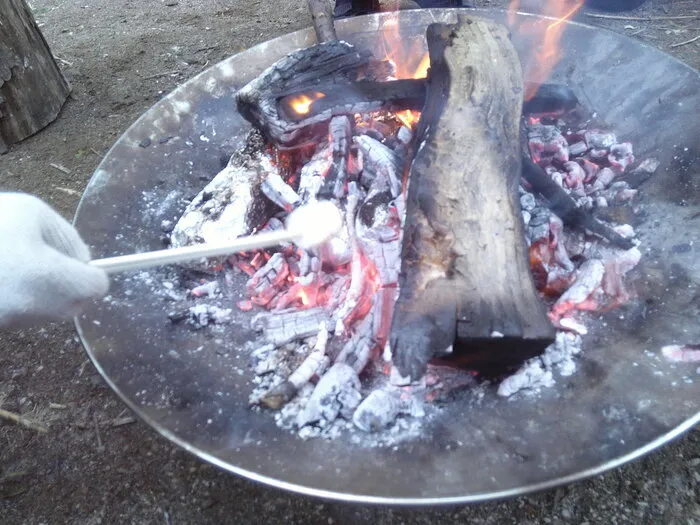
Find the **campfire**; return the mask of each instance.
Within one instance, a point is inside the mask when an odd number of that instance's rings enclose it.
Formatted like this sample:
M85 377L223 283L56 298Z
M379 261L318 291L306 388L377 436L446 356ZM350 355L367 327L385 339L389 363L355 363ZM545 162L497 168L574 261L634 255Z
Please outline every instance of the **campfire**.
M193 199L169 235L173 246L222 241L251 233L282 229L289 212L317 200L332 200L342 211L345 224L338 235L312 251L291 244L206 263L225 277L241 271L249 276L243 297L232 307L249 313L259 339L251 348L253 392L250 397L251 409L272 410L279 425L304 437L334 436L348 429L397 435L439 410L439 402L453 388L473 388L485 372L499 380L498 394L505 396L553 384L555 375L571 375L594 315L632 300L624 279L642 258L632 226L612 222L610 210L633 205L640 184L653 174L659 164L653 159L635 159L633 147L588 111L567 87L523 80L520 63L503 26L468 16L455 25L432 24L427 32L429 54L393 46L396 23L386 30L386 57L363 55L348 44L334 39L287 55L237 93L238 109L254 128L223 170ZM183 319L198 329L227 320L227 311L206 304L218 291L214 279L191 289L194 305Z

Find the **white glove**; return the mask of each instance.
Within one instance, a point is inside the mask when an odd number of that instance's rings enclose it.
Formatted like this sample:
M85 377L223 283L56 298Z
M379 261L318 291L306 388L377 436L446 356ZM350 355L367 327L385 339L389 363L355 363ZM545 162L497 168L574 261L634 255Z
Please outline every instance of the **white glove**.
M106 272L86 264L90 259L89 250L75 229L62 217L44 202L33 196L17 193L0 193L0 327L31 324L43 321L67 320L79 314L89 302L106 294L109 284Z

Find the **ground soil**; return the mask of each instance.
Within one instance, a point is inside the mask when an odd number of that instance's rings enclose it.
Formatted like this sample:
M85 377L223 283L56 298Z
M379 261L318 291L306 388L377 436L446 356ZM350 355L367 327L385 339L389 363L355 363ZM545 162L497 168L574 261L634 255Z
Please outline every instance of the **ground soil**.
M383 524L458 523L526 524L535 523L646 523L687 524L700 523L700 431L696 431L637 462L594 479L557 490L484 505L426 510L394 509L335 504L271 490L210 467L161 438L143 423L129 420L123 406L89 364L70 323L16 332L0 332L0 407L27 415L51 428L45 435L0 421L0 524L192 523L370 523ZM34 192L71 218L81 193L102 156L128 126L163 95L213 63L257 43L309 25L304 0L281 3L266 0L30 0L36 17L74 92L56 122L0 158L0 189ZM608 20L582 16L587 23L602 25L660 48L696 68L700 67L700 41L672 47L700 33L700 19ZM699 0L651 0L645 7L625 15L662 17L700 14ZM495 0L476 3L498 7L508 2ZM70 174L51 167L51 163L66 167Z

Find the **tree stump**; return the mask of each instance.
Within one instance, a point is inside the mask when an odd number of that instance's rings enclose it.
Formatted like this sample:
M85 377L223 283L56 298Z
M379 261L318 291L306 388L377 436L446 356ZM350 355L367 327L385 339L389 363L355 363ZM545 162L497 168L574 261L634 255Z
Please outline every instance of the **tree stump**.
M70 92L70 86L62 74L29 8L24 0L4 0L0 7L0 153L6 153L9 145L19 142L37 132L55 120Z

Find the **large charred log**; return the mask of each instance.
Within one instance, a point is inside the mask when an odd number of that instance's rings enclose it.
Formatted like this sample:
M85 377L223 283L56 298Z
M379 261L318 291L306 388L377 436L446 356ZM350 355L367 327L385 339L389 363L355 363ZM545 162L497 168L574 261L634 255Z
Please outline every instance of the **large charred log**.
M236 95L237 107L242 116L265 134L268 139L279 147L298 147L318 140L327 134L329 121L333 116L367 111L381 107L381 105L335 106L312 115L307 111L311 99L324 97L326 93L362 80L374 81L384 79L390 71L386 62L377 61L370 54L357 51L351 44L339 41L328 41L292 53L281 59L244 87ZM309 102L293 109L292 101L299 96L308 93L312 94Z
M520 63L505 28L492 22L470 17L461 17L457 25L433 24L428 28L427 37L431 63L426 99L417 132L418 149L410 169L399 294L393 321L390 339L395 367L401 376L419 380L432 356L453 347L455 352L473 352L485 362L498 361L508 365L516 364L543 351L554 339L555 332L537 292L530 272L519 205L516 197L521 165L519 138L523 85Z

